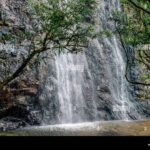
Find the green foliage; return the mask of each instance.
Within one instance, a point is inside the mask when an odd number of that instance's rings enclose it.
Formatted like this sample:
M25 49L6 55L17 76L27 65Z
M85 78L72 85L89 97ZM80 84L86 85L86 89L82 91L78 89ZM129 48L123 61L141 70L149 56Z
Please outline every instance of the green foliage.
M4 43L2 42L4 42L13 40L14 36L10 33L6 33L8 34L2 34L4 35L0 36L0 42Z
M112 33L108 30L106 29L101 30L98 34L97 32L97 36L103 36L101 35L108 37L112 37Z
M92 16L94 12L95 4L96 4L95 0L73 0L75 1L70 0L66 1L62 0L48 0L47 2L43 2L41 1L36 3L32 3L32 1L29 2L34 11L34 13L37 18L37 24L38 25L34 26L34 31L40 35L40 36L44 33L48 33L48 36L47 41L52 41L54 46L52 47L56 50L59 49L61 52L64 48L69 50L71 52L75 52L80 51L82 47L87 46L89 38L90 37L92 36L93 31L94 21Z
M143 81L150 79L150 74L145 74L141 75L140 79Z
M142 44L149 44L150 42L149 38L150 32L150 19L149 15L142 12L140 11L142 10L135 10L131 8L127 5L123 5L124 7L124 14L122 14L118 12L114 13L114 18L117 24L117 29L121 34L125 43L134 47L138 47Z

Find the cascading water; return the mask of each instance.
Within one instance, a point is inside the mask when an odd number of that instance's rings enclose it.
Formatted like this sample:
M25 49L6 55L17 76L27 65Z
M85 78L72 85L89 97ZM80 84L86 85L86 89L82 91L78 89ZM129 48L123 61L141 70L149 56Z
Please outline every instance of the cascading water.
M62 54L61 56L57 56L56 60L55 61L56 66L56 70L58 86L58 95L60 106L60 111L59 116L60 120L62 123L71 122L81 122L85 120L87 120L86 111L88 108L85 97L84 97L82 89L83 89L83 86L87 86L88 89L90 83L91 88L91 92L89 96L91 97L91 105L88 109L92 109L93 113L92 117L94 118L92 119L96 119L96 106L94 101L93 92L92 93L93 87L92 82L88 83L84 83L84 72L90 76L91 76L90 73L85 55L83 54L77 54L79 55L73 54Z
M105 120L122 120L137 119L141 119L136 107L136 103L131 100L130 94L128 89L129 87L124 77L126 64L125 63L123 51L121 46L118 40L114 34L110 38L102 36L98 38L91 41L89 48L84 50L83 53L73 54L68 54L66 53L56 57L52 62L51 60L49 67L48 76L41 92L40 96L41 104L43 112L43 123L46 124L69 123L73 123L90 121ZM112 32L114 29L114 22L109 20L112 16L112 9L120 10L120 6L118 0L98 0L99 6L97 14L97 21L99 22L97 26L97 30L106 29Z

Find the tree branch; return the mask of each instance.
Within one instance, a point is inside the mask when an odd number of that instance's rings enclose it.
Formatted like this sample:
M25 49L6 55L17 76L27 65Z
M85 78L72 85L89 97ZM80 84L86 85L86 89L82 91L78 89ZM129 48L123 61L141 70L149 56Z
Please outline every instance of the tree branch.
M33 58L34 56L47 50L47 48L46 47L42 47L41 49L35 51L31 51L33 52L25 59L21 65L12 75L2 82L1 81L0 88L1 89L5 86L7 85L22 73L25 68L28 64Z
M132 5L139 9L140 9L146 13L150 15L150 11L149 11L138 5L134 2L132 0L128 0Z
M120 32L117 28L116 26L116 29L120 38L121 44L125 52L126 57L127 61L126 62L126 66L125 77L128 82L132 84L140 85L145 86L150 86L150 84L139 82L130 80L127 75L127 73L129 62L128 56L125 45L124 43Z

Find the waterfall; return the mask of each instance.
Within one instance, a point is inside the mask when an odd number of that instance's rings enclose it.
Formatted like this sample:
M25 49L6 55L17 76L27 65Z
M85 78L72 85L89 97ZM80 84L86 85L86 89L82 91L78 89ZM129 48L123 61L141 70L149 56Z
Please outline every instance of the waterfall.
M60 55L56 56L54 60L50 61L48 75L42 88L41 94L39 98L40 99L43 113L43 124L72 123L91 121L110 120L119 120L142 119L137 109L136 104L130 94L129 90L129 86L125 78L125 71L126 65L123 50L119 41L115 35L110 36L112 37L101 36L96 39L92 40L88 49L84 49L82 53L74 54L65 53ZM114 27L114 22L109 19L112 17L112 10L121 10L118 0L99 0L98 3L97 21L98 23L97 30L106 29L113 33Z
M59 117L62 123L71 122L81 122L87 119L86 112L86 110L88 106L86 106L86 100L83 93L83 86L87 86L87 88L89 87L89 83L84 83L84 72L90 76L91 76L88 66L86 58L84 54L62 54L61 56L57 56L56 60L55 61L56 66L56 70L58 86L58 95L60 106L60 110ZM90 93L91 101L90 105L91 104L90 108L94 107L93 112L93 117L96 118L96 107L92 93ZM91 91L93 90L93 84L90 80Z

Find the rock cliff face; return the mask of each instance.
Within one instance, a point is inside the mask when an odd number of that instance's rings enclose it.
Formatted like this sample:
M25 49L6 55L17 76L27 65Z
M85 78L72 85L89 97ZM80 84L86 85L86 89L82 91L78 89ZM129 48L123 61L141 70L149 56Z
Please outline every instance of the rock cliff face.
M22 62L28 53L29 47L29 42L27 39L23 39L23 34L33 29L31 25L33 22L32 16L29 8L25 0L2 0L0 3L0 56L0 60L4 59L3 63L1 60L0 70L1 74L0 76L0 80L4 80L7 76L12 74ZM38 123L37 113L36 108L37 101L36 97L38 89L39 81L38 83L37 68L35 66L31 68L28 67L24 74L19 77L12 83L7 88L0 92L0 119L10 117L1 122L5 122L2 128L5 131L5 127L9 129L19 127L19 125L36 124ZM9 125L9 121L16 120L10 118L16 118L17 120L12 122L17 126L9 127L11 123ZM3 36L4 37L11 37L10 40L4 40ZM17 123L23 121L27 123ZM8 122L8 127L4 126ZM19 39L21 35L22 39ZM13 35L13 37L10 36Z

